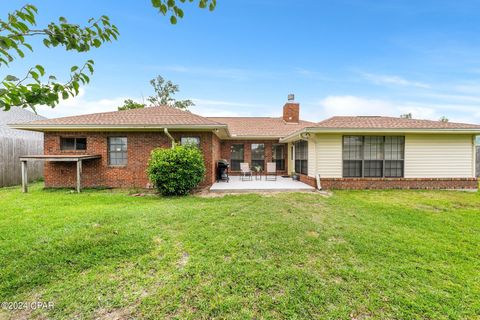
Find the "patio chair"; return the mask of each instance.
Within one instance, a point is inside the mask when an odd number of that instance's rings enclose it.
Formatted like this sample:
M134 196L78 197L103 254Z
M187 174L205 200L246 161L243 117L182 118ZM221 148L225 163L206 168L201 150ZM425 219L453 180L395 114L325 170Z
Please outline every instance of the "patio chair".
M265 178L265 180L275 181L277 180L277 176L276 163L274 162L267 162L267 168Z
M251 181L252 179L252 172L250 168L249 163L240 163L241 174L243 174L240 177L242 181L246 181L247 180Z

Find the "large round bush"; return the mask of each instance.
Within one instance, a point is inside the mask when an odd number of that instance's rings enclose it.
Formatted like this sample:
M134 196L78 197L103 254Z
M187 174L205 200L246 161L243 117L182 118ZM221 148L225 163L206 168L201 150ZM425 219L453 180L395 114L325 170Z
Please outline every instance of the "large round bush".
M199 185L204 178L206 170L202 153L198 148L186 146L177 146L171 149L156 149L152 151L148 166L147 173L150 179L161 194L166 195L186 195Z

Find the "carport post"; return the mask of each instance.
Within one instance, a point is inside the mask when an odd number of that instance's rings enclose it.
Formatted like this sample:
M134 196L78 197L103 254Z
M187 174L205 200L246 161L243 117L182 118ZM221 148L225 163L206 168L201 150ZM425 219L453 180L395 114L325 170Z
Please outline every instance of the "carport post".
M27 167L27 161L25 160L21 160L22 164L21 166L22 182L22 191L23 193L27 193L28 191L28 184Z
M77 160L77 184L76 188L78 193L80 193L81 187L81 180L82 164L82 160Z

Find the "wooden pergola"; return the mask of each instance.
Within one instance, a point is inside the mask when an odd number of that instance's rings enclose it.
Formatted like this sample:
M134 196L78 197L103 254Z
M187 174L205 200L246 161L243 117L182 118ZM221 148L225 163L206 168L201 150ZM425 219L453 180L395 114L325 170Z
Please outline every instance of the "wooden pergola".
M81 188L82 161L85 160L96 159L101 158L101 155L28 155L24 156L20 156L20 160L22 164L21 168L22 180L22 192L26 193L28 190L27 164L27 161L31 160L35 160L57 162L76 162L76 188L77 192L80 192Z

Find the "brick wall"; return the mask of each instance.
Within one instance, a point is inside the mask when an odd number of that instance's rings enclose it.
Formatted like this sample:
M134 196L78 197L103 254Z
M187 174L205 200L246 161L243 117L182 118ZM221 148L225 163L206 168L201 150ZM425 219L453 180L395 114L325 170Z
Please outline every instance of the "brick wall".
M145 172L151 151L156 148L171 148L171 140L162 132L83 132L67 133L56 132L52 133L45 133L44 146L45 155L62 154L101 154L101 159L83 160L82 187L97 187L101 186L112 187L137 187L142 188L149 187L150 183ZM183 136L194 136L200 138L200 147L204 155L206 168L206 177L200 186L207 186L214 182L215 178L214 174L216 161L220 152L220 143L216 135L210 132L177 132L171 134L177 141ZM76 183L76 162L45 162L45 187L74 187ZM107 138L115 136L127 136L128 162L126 166L112 166L108 165ZM60 150L60 137L87 137L87 151L66 151Z
M299 121L299 115L300 107L299 103L294 103L288 102L284 105L283 110L283 120L287 122L296 123L300 122Z
M478 189L478 179L474 178L391 178L321 178L321 185L322 189L351 189L355 190L366 189Z
M278 144L278 141L272 140L225 140L221 142L221 159L225 159L231 163L231 146L234 144L244 144L244 162L251 164L251 144L258 144L262 143L265 144L265 170L267 162L272 162L273 160L272 148L273 144ZM278 174L281 175L287 174L288 170L287 166L288 164L288 145L284 143L285 161L285 170L281 171L278 171ZM236 175L240 172L235 172L230 169L230 175Z

